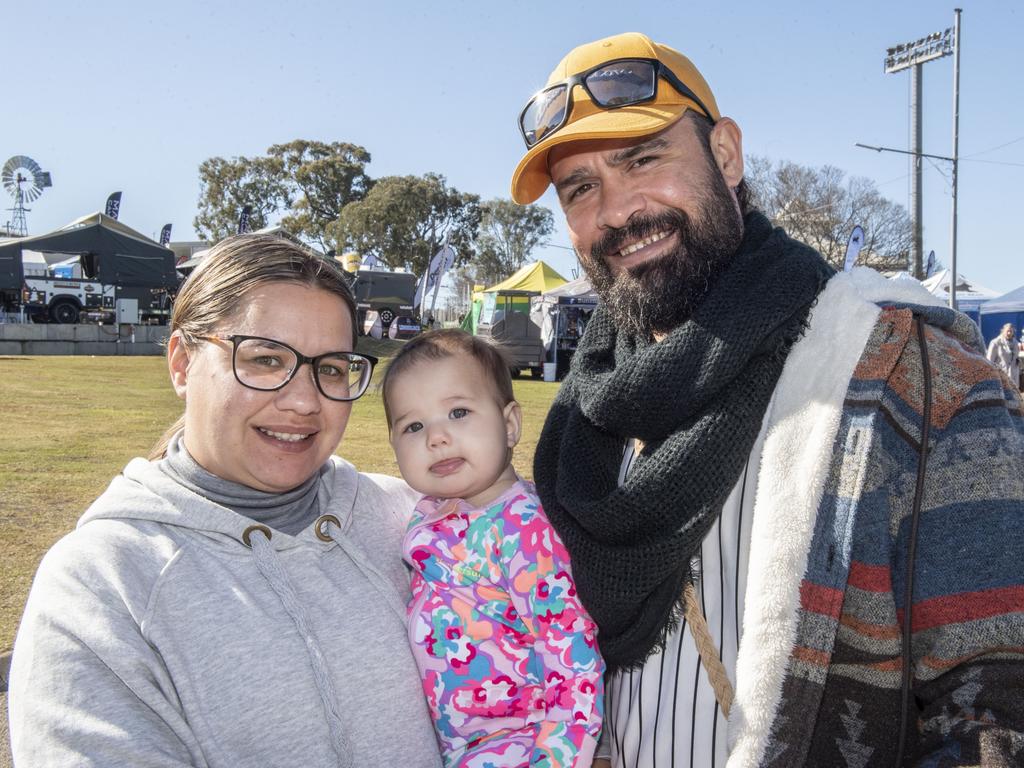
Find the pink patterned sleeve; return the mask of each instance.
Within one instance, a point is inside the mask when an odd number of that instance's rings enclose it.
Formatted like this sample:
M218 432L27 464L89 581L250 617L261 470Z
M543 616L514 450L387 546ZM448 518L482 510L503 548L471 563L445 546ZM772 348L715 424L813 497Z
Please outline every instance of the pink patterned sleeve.
M530 763L558 768L573 766L590 767L600 734L603 712L603 682L604 664L599 654L596 641L596 626L579 600L570 568L568 553L535 496L524 496L510 505L503 516L504 531L499 531L498 564L504 575L513 606L534 637L534 653L542 668L545 719L537 725Z

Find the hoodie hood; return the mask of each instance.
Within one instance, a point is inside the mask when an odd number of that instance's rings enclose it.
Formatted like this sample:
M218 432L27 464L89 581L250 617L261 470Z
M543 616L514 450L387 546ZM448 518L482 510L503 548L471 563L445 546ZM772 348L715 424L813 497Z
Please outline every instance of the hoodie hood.
M242 541L243 533L253 525L254 521L191 491L163 472L156 463L137 457L127 465L122 474L114 478L108 489L86 511L77 524L79 528L95 519L146 521L173 526L202 534L230 546ZM333 456L320 470L318 494L321 500L321 514L332 514L339 520L342 532L347 531L351 525L359 475L352 465L337 456ZM270 544L278 551L301 545L304 539L315 535L309 526L295 537L276 531Z
M865 267L855 267L850 272L838 274L834 279L847 280L863 299L879 306L907 308L922 315L926 323L940 328L953 335L966 346L980 353L984 354L984 345L979 327L969 317L943 303L940 298L932 294L915 279L887 279L875 270Z

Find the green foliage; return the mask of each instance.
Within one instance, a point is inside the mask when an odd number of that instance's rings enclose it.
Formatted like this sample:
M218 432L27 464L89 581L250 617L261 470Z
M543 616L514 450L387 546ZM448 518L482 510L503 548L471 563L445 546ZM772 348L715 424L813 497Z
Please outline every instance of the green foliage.
M470 254L480 225L479 197L449 187L443 175L429 173L423 176L392 176L377 180L364 199L346 205L338 221L328 226L328 235L335 241L338 252L354 250L364 256L373 255L384 265L391 269L403 267L421 275L448 234L450 244L457 252L457 264L465 261Z
M342 142L327 143L300 139L288 143L270 146L265 157L209 158L200 165L199 211L193 223L199 237L213 241L236 233L240 211L246 205L252 206L250 224L253 231L267 226L275 215L284 214L280 224L289 232L326 249L325 231L328 224L336 219L345 205L364 196L373 183L364 171L371 158L370 153L361 146Z
M346 204L363 198L372 185L372 181L365 172L366 165L371 162L371 154L364 148L354 144L340 142L328 143L303 140L296 140L287 144L273 145L267 150L270 156L282 161L285 174L296 195L296 200L291 213L282 219L281 224L288 231L309 241L318 243L325 252L328 248L325 233L327 225L336 220Z
M478 279L482 276L488 284L493 284L511 275L528 261L531 253L554 230L554 220L551 210L536 204L521 206L507 199L493 199L482 204L481 209L482 214L481 231L477 241L476 274Z
M200 183L199 210L192 223L200 239L213 242L236 233L241 210L246 205L252 206L250 225L253 230L267 226L270 218L280 210L292 205L282 160L278 158L258 157L254 158L238 157L228 159L213 157L202 162L199 168Z

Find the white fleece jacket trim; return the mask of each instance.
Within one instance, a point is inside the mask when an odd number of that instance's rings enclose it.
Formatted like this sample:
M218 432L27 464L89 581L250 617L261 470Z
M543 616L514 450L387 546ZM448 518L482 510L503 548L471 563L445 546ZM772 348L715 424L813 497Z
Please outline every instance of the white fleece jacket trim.
M913 278L895 279L887 279L874 270L866 267L857 267L840 276L848 280L863 300L871 303L927 305L932 306L946 306L946 302L929 292L923 285Z
M735 698L728 722L729 758L726 768L754 768L764 760L772 725L780 703L783 682L795 641L800 602L799 588L806 570L816 513L822 497L848 385L881 310L874 302L941 304L917 282L888 280L872 270L860 268L836 276L827 283L810 315L807 335L791 350L773 397L755 499L742 639L737 658Z

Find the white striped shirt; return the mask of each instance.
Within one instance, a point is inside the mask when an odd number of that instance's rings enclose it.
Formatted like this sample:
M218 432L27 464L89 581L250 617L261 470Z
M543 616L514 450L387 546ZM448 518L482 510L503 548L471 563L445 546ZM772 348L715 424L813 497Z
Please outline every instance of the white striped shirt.
M605 723L602 739L602 754L607 740L614 768L724 768L727 759L726 720L721 713L685 619L667 641L664 651L652 655L639 670L620 672L610 676L606 688ZM699 559L695 558L695 572L701 574L696 590L711 634L734 687L736 659L741 636L752 518L758 470L766 430L763 423L748 460L719 517L703 540ZM627 477L634 459L634 442L630 440L625 450L619 478L620 485Z

